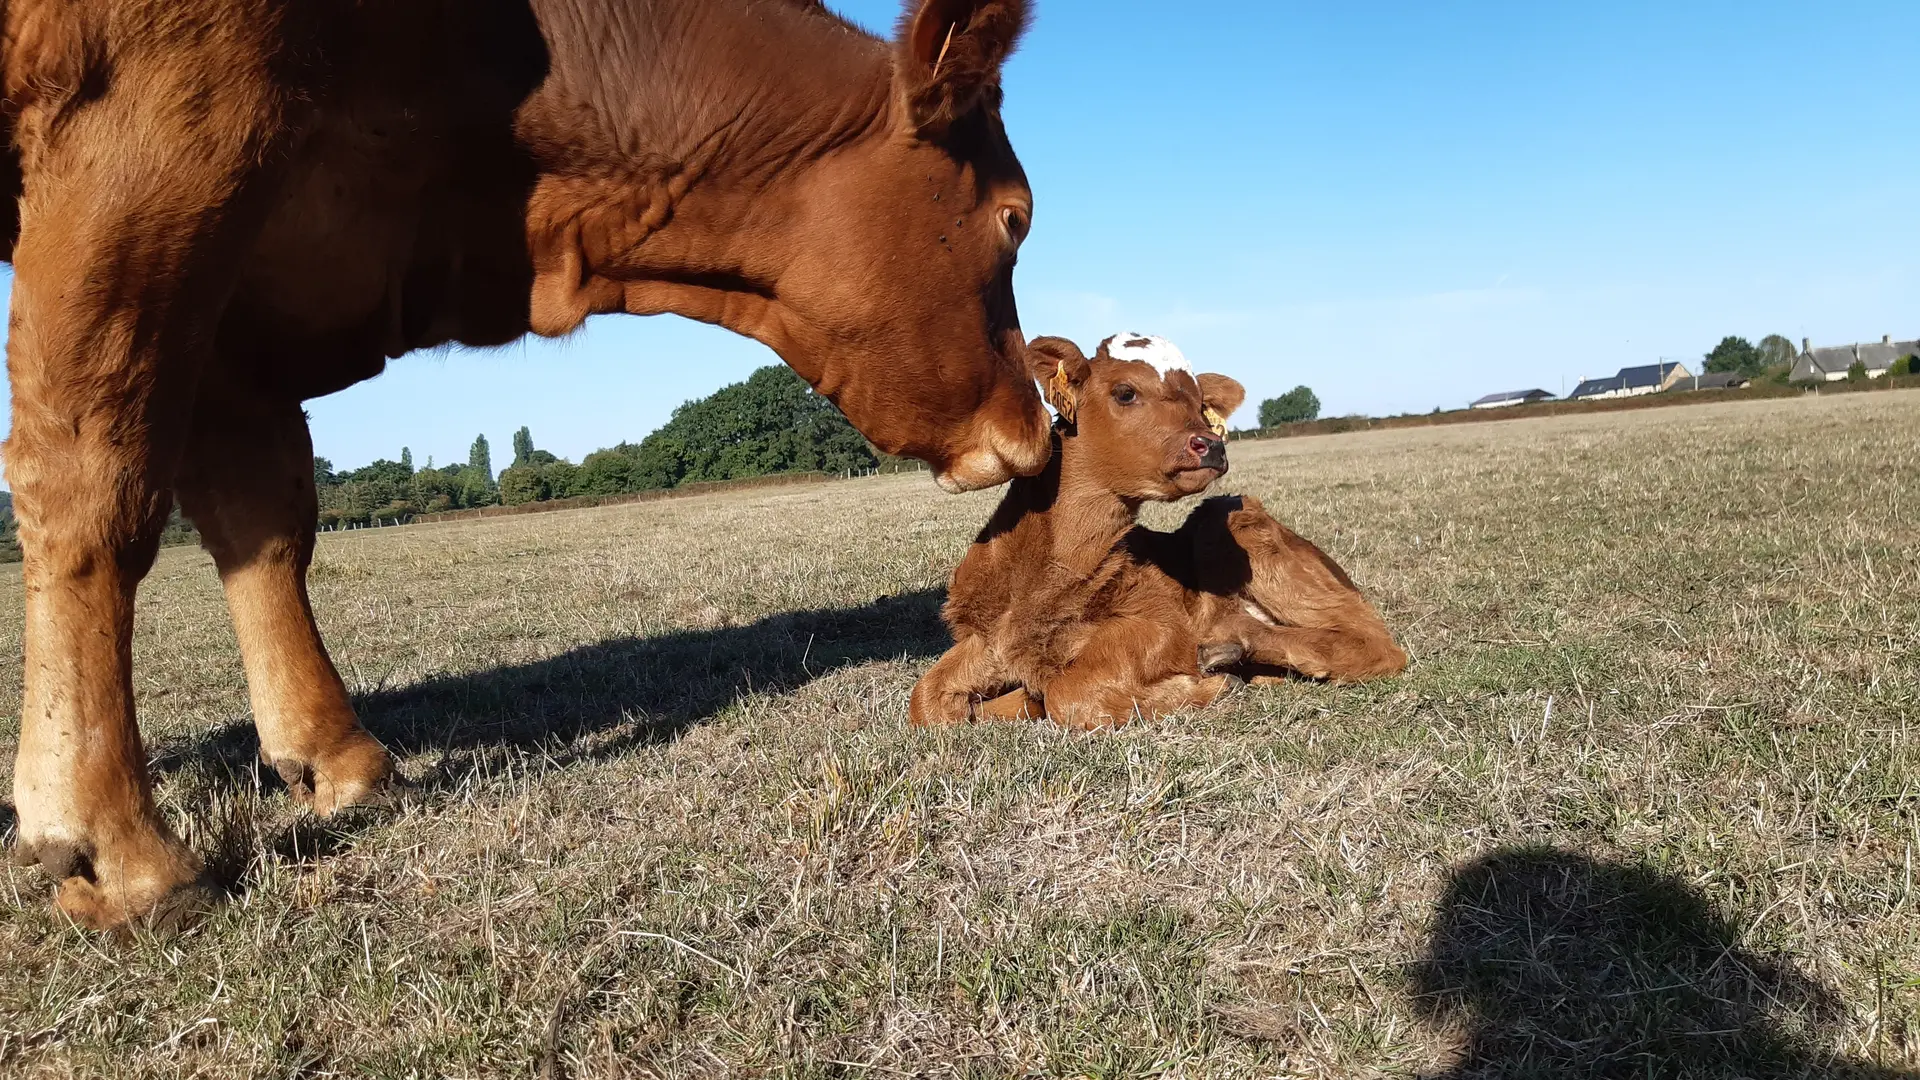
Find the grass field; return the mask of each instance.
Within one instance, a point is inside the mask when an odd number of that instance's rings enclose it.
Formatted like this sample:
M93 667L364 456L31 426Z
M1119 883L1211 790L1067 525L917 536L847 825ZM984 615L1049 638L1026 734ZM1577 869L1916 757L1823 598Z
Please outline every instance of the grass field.
M1256 690L1189 718L1076 737L1033 723L921 732L905 725L907 690L946 642L936 617L943 579L998 496L944 497L922 475L322 538L312 581L322 620L366 719L418 786L399 813L316 824L255 768L242 676L209 560L195 549L164 551L141 597L136 678L161 800L235 893L201 928L171 939L107 940L66 926L36 871L0 870L0 1071L23 1075L385 1076L1914 1076L1920 1069L1920 724L1920 394L1890 392L1240 444L1225 488L1250 492L1343 562L1380 605L1415 659L1406 676L1353 689L1301 683ZM0 576L0 769L10 770L18 717L19 576Z

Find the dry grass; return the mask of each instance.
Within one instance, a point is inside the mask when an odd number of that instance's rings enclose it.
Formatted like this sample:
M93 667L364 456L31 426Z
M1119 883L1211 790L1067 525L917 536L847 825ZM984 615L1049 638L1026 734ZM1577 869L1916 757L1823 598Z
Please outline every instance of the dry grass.
M995 496L943 497L922 476L323 538L313 582L330 640L369 721L421 787L398 815L314 824L254 770L241 672L208 560L195 550L166 551L141 598L138 689L167 812L235 883L234 900L198 930L172 940L91 938L58 919L35 872L0 872L0 1069L23 1075L1103 1076L1908 1075L1920 1065L1920 914L1912 867L1920 836L1920 444L1920 394L1873 394L1244 444L1230 479L1332 551L1376 597L1416 658L1406 677L1360 688L1288 684L1187 719L1076 738L1033 724L922 732L904 725L907 689L942 645L937 589ZM0 656L18 657L19 577L0 577ZM19 677L0 678L0 754L11 763Z

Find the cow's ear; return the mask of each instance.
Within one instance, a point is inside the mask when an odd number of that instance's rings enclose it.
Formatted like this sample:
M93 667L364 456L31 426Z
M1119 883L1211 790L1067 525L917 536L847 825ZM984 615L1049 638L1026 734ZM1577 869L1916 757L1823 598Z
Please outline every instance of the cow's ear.
M1082 390L1091 374L1090 363L1076 344L1065 338L1047 336L1033 339L1027 343L1028 360L1032 373L1041 385L1045 399L1068 424L1074 423Z
M1226 420L1245 400L1245 388L1231 377L1213 373L1201 373L1196 380L1200 391L1205 414L1209 422L1220 436L1225 436Z
M896 87L905 105L908 121L919 135L939 136L956 120L980 106L984 98L998 94L1000 67L1013 50L1028 21L1028 0L908 0L899 27L895 66Z

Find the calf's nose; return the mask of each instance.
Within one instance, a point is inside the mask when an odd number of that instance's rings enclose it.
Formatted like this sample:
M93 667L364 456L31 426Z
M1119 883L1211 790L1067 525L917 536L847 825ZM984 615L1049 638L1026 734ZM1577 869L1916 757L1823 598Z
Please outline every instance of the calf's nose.
M1210 435L1196 434L1190 437L1189 447L1199 460L1202 467L1224 469L1226 465L1226 450L1224 440Z

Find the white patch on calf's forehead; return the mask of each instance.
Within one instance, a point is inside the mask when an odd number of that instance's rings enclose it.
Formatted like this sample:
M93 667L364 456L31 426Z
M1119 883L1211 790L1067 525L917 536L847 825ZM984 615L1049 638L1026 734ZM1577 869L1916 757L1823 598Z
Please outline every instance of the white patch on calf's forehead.
M1108 338L1103 344L1109 356L1115 360L1144 362L1155 368L1163 379L1173 371L1184 371L1191 375L1192 367L1179 349L1166 339L1155 336L1132 333L1121 333Z

